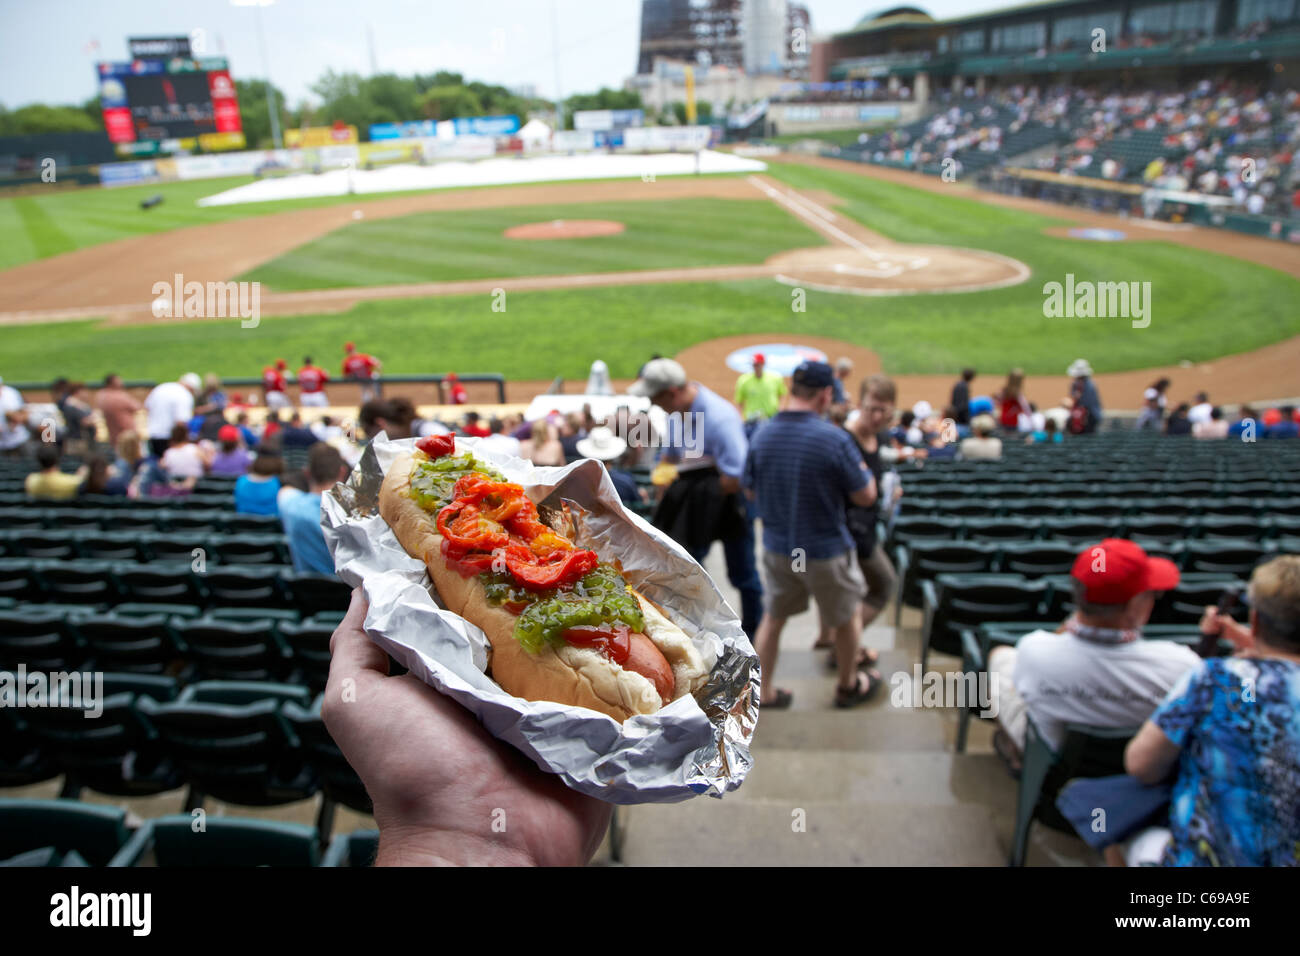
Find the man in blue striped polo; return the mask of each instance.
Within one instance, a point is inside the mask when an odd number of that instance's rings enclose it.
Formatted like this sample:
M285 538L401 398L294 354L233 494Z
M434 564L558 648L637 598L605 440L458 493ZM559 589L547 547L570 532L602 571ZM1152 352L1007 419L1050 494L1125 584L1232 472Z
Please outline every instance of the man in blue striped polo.
M795 370L786 410L779 412L754 436L745 465L744 486L756 500L763 525L763 559L768 601L755 641L762 669L762 704L770 708L788 708L793 695L775 688L773 678L782 630L788 618L807 609L810 595L816 599L822 630L832 632L839 674L835 705L849 708L869 698L882 681L859 648L859 607L867 588L856 559L854 540L847 527L846 503L868 508L875 502L877 491L874 479L848 433L821 418L832 403L834 372L828 363L806 361Z

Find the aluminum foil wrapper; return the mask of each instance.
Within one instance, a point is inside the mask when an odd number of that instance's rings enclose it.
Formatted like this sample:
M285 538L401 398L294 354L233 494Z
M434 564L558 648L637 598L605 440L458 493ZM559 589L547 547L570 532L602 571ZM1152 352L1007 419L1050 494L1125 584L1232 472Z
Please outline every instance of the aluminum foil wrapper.
M622 724L596 711L544 701L527 701L504 692L486 673L489 643L481 629L440 606L423 562L408 555L378 511L378 494L384 473L399 454L412 452L415 440L388 441L382 434L371 443L347 482L338 485L322 499L322 527L340 577L351 586L363 586L369 605L364 627L371 638L412 673L472 711L494 736L511 744L577 791L617 804L675 802L703 793L718 797L740 785L753 764L749 746L757 720L759 661L737 618L703 568L676 542L624 508L602 464L589 458L564 467L542 467L498 453L477 439L457 437L456 444L518 483L541 508L567 506L579 516L576 544L596 551L605 562L617 559L636 588L667 610L711 667L709 680L694 698L686 695L651 715L635 715Z

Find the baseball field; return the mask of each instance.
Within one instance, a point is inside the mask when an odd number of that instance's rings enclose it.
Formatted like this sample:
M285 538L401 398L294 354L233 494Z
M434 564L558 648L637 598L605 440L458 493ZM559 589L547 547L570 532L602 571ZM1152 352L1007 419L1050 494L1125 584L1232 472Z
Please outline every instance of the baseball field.
M1171 229L1030 201L987 195L970 186L852 164L789 157L756 174L542 184L200 207L195 202L243 181L210 181L105 190L54 191L0 201L0 325L4 325L0 372L9 382L98 377L111 370L130 378L163 379L191 369L229 377L254 375L271 360L312 354L330 361L345 339L382 358L387 373L500 372L510 380L512 397L525 398L556 377L584 381L592 359L604 359L616 380L629 380L653 352L680 357L697 379L728 392L735 376L722 359L738 345L795 341L853 357L859 373L882 369L900 378L903 400L942 397L953 374L971 364L992 380L1017 365L1030 374L1029 396L1052 402L1066 389L1065 369L1076 357L1090 360L1111 408L1135 407L1142 387L1163 372L1173 379L1176 399L1205 388L1220 403L1271 400L1300 396L1300 248L1285 243L1195 227ZM151 289L179 274L188 282L260 282L260 320L251 328L236 319L156 317ZM1045 315L1044 285L1078 281L1149 284L1149 325L1136 328L1128 316L1072 318ZM1086 241L1068 230L1091 226L1122 230L1123 241ZM162 206L142 211L140 199L162 194Z

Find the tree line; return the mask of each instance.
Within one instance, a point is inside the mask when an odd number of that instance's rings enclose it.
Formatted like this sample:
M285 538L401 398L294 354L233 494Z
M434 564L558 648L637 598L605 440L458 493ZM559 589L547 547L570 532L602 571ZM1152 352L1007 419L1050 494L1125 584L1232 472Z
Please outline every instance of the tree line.
M379 74L369 77L329 70L310 87L313 98L289 107L281 90L272 86L283 128L332 125L337 122L356 126L363 140L367 138L370 124L419 120L445 120L478 116L514 114L525 124L532 114L554 112L553 101L520 95L500 85L465 80L461 73L446 71L410 76ZM103 121L98 95L79 105L33 104L9 111L0 103L0 136L103 131ZM250 148L268 148L273 144L265 80L235 80L244 133ZM594 93L576 93L563 100L565 128L573 129L573 113L578 110L644 108L638 92L602 88ZM660 111L647 110L647 123L672 125L685 123L685 105L677 102ZM700 103L699 122L708 122L711 116L708 103Z

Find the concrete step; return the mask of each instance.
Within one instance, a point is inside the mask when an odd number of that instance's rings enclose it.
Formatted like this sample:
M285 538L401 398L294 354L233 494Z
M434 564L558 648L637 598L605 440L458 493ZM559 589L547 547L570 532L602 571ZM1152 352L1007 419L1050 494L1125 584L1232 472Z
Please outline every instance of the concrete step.
M956 804L936 813L933 808L896 803L859 804L807 799L794 806L783 802L698 798L679 805L620 808L620 818L626 822L621 862L639 866L739 866L762 865L805 866L857 866L910 864L988 866L1003 865L1006 855L996 836L990 809L977 804Z

